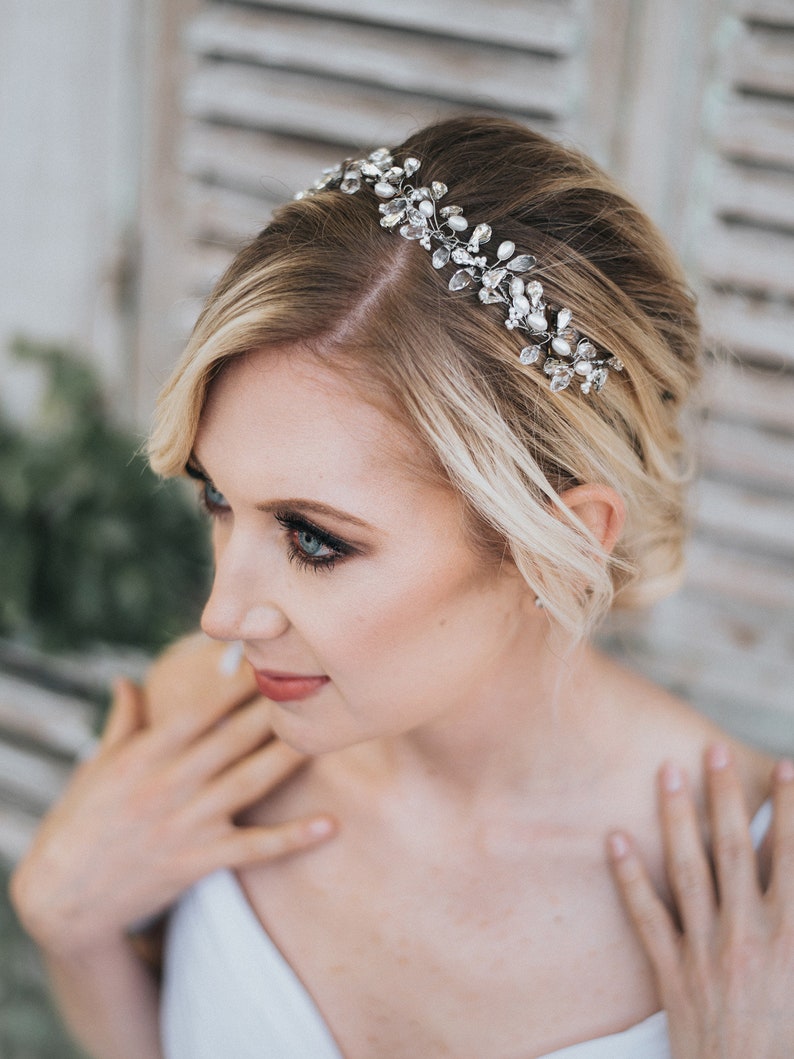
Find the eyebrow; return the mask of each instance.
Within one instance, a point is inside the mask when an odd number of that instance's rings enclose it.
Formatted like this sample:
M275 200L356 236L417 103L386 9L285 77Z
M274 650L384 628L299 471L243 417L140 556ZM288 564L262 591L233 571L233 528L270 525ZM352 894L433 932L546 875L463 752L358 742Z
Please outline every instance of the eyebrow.
M285 498L261 502L254 505L256 510L264 513L275 514L286 510L338 520L365 530L373 530L372 525L357 516L319 501L306 498ZM186 473L193 477L198 477L213 484L211 478L193 452L192 452L185 466Z

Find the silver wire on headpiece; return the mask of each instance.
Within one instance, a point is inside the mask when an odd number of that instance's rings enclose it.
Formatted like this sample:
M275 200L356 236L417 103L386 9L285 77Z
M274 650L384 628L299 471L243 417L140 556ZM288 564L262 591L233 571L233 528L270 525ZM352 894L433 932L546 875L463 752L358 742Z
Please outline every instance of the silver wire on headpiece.
M428 186L415 186L411 181L420 168L420 160L408 156L399 167L387 147L374 150L366 159L347 160L327 170L313 186L295 196L299 200L331 188L353 195L366 183L382 201L379 207L380 225L432 251L432 265L438 270L452 263L459 266L448 282L449 290L476 289L481 303L501 303L507 306L506 328L526 333L532 340L519 351L519 362L539 368L549 377L552 392L564 391L576 378L583 393L598 393L607 381L609 370L622 371L624 366L617 357L599 352L591 341L573 326L571 309L549 305L544 299L544 288L538 280L524 278L538 263L533 255L517 252L513 241L503 240L496 249L496 260L489 263L487 256L480 253L481 246L492 239L492 228L486 223L478 223L467 238L460 238L470 227L461 207L436 205L449 193L446 184L435 180Z

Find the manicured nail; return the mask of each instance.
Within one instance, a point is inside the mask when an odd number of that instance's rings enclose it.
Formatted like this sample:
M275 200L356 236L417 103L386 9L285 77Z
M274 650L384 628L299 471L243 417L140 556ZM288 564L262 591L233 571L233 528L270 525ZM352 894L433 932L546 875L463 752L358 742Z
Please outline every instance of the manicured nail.
M618 860L622 859L628 855L630 848L629 844L625 835L620 832L613 832L608 837L608 847L611 854L614 859Z
M783 783L789 783L794 781L794 762L789 759L783 759L776 764L775 773L777 781Z
M727 744L719 742L710 746L707 751L706 756L707 766L713 770L721 770L727 767L730 762L730 752Z
M673 762L669 761L663 765L661 772L661 780L664 790L669 793L675 793L682 789L683 785L683 775L678 765Z
M307 826L307 832L311 837L320 838L326 837L332 834L335 829L335 822L329 818L322 817L310 821Z

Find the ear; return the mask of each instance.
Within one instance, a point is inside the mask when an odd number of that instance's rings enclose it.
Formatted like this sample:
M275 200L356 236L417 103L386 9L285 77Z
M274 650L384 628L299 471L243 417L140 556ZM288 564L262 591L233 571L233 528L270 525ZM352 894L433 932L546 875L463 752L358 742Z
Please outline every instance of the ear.
M625 505L621 496L611 487L599 484L583 484L571 488L560 494L560 499L583 524L599 543L606 554L611 554L620 536L625 522Z

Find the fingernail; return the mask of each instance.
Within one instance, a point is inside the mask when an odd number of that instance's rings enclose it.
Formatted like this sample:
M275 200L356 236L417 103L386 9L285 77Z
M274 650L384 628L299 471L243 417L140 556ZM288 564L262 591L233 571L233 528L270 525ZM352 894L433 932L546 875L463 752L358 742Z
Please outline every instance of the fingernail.
M621 859L628 855L630 847L625 835L620 832L613 832L608 837L608 844L609 850L613 858L617 860Z
M707 766L713 770L720 770L726 768L730 762L730 752L727 744L721 742L711 745L708 749L706 755Z
M335 823L329 818L318 818L309 822L307 826L307 832L312 837L320 838L329 836L335 829Z
M794 762L789 759L783 759L777 763L775 771L777 782L788 783L794 781Z
M683 775L678 765L673 762L668 761L663 766L661 772L661 780L664 790L669 793L675 793L682 789L683 785Z

